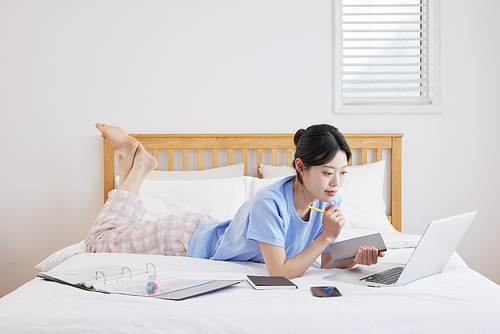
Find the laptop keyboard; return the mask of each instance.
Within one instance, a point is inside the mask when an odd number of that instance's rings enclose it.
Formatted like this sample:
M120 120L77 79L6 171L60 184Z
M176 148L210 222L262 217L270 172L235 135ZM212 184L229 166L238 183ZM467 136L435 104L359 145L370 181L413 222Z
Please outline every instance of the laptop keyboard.
M365 282L384 284L388 285L393 284L397 281L400 275L404 268L405 267L399 266L398 267L394 267L374 274L360 278L359 280L362 281L367 281Z

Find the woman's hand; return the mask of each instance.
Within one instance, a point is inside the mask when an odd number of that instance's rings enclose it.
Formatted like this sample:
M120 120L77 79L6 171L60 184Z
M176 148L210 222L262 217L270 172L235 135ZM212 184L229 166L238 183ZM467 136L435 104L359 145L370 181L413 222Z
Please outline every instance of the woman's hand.
M337 238L345 224L345 220L344 216L340 210L336 205L332 204L326 208L325 212L322 219L323 231L322 233L326 236L330 243Z
M321 259L321 267L326 269L339 268L351 268L358 264L365 265L373 265L378 263L378 257L384 257L386 253L380 252L373 246L369 247L367 246L363 246L359 248L355 258L333 263L332 261L331 254L327 253L323 253Z
M356 264L368 265L373 265L378 263L378 258L380 257L384 257L386 253L380 252L378 252L377 248L373 246L369 247L367 246L363 246L359 248L357 254L353 260Z

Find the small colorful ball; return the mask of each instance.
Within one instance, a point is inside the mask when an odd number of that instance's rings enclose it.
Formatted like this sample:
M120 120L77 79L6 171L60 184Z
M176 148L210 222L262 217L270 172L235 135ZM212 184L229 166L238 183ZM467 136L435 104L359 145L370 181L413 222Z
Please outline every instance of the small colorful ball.
M145 287L145 289L148 295L150 295L155 294L158 290L159 288L156 282L148 282Z

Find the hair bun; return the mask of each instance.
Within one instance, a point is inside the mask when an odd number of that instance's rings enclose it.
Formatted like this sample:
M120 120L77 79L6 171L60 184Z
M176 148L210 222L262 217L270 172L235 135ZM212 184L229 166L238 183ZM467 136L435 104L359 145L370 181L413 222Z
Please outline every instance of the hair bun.
M294 142L295 146L297 146L302 135L305 131L305 129L300 129L295 133L294 138Z

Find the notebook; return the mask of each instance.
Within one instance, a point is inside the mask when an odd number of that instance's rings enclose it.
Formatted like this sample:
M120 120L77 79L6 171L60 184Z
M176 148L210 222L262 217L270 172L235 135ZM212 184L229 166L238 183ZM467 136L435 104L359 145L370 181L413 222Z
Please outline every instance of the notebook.
M384 242L380 233L373 234L357 237L341 241L337 241L330 244L329 248L330 248L332 258L332 262L337 262L346 260L354 258L357 254L358 251L361 246L372 246L376 247L379 252L383 252L387 250L386 246Z
M247 275L247 281L253 288L257 290L272 289L298 289L298 286L289 280L285 277L281 276L259 276Z
M373 287L396 286L402 286L425 277L436 274L441 273L473 220L477 213L476 211L468 213L433 221L428 226L417 246L406 264L382 263L372 266L360 266L331 275L324 277L324 279L334 281L368 286ZM387 270L393 270L392 277L386 277L379 281L380 273ZM376 275L375 278L370 275Z

